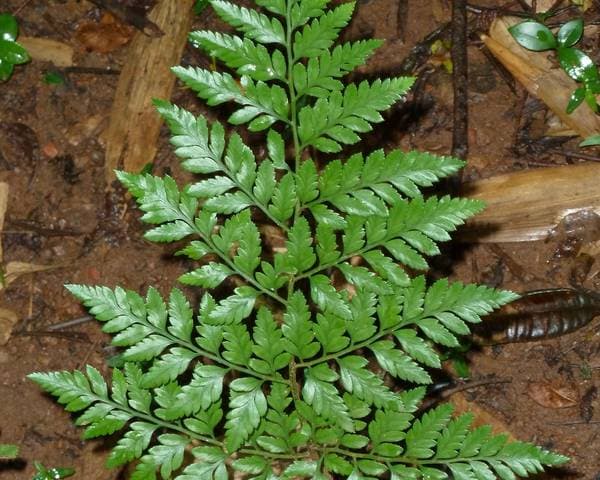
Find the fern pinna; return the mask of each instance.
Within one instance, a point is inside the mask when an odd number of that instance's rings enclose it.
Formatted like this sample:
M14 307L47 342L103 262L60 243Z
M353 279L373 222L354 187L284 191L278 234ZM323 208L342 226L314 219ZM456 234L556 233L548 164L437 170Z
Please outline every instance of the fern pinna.
M431 378L427 370L441 368L436 346L453 347L483 315L515 298L510 292L440 280L429 286L423 276L410 276L428 269L427 257L439 253L437 243L449 240L449 233L483 208L479 201L446 197L423 198L420 190L462 168L461 160L422 153L380 150L320 165L317 152L336 154L384 119L380 114L402 98L414 81L408 77L343 84L340 79L366 61L381 43L371 39L335 44L341 29L349 23L355 5L351 1L327 10L328 0L256 0L258 11L221 0L209 1L219 16L241 34L193 31L191 41L238 75L190 67L174 67L174 74L212 107L229 101L238 105L228 122L266 133L266 158L258 159L239 135L164 101L155 102L172 133L172 143L184 169L198 176L198 181L180 189L172 178L119 172L118 177L138 202L145 222L155 226L144 235L154 242L190 241L179 253L198 263L198 268L181 276L180 283L206 289L197 308L175 287L166 300L151 287L144 298L120 287L67 286L114 337L113 344L122 348L123 367L113 369L111 388L95 368L88 366L85 372L34 373L31 378L73 412L81 412L75 423L85 427L85 439L127 430L108 457L109 468L138 460L131 479L223 480L240 475L257 479L298 478L484 479L524 477L567 459L526 443L509 443L505 435L492 435L490 427L471 428L472 415L453 416L452 406L443 405L421 414L418 408ZM259 228L268 223L285 237L285 248L272 249ZM208 293L223 283L232 289L227 297Z

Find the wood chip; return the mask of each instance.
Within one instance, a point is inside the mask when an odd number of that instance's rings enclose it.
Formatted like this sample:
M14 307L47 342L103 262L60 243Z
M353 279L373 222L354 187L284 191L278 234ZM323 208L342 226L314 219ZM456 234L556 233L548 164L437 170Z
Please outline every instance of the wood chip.
M62 42L45 38L37 38L33 37L19 36L18 41L28 52L33 60L44 61L50 62L59 67L69 67L73 65L73 57L74 51L73 47Z
M0 347L6 344L10 338L14 327L18 321L18 317L15 312L4 308L0 308Z
M165 34L158 38L149 37L140 32L136 33L129 48L119 80L106 136L105 176L109 185L114 178L114 169L121 168L134 173L139 171L147 164L153 161L157 148L157 141L162 121L151 104L153 98L170 99L175 80L170 68L179 62L191 25L193 0L166 0L159 3L152 11L148 18L159 26Z

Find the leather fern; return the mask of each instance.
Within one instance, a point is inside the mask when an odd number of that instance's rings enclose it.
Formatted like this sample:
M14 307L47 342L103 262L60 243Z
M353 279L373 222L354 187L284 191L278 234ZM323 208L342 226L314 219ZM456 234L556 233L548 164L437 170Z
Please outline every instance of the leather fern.
M265 133L267 155L259 160L239 135L169 103L157 100L156 107L171 129L173 147L185 170L197 175L196 182L180 188L172 178L121 172L117 175L145 212L141 220L152 225L145 238L155 242L188 241L179 253L198 263L195 269L180 276L180 283L202 288L202 300L195 306L175 287L166 299L151 287L144 297L122 288L71 285L67 287L103 325L122 352L123 368L114 368L110 384L90 365L85 372L36 373L29 376L70 411L80 413L76 421L87 439L125 431L108 458L109 468L137 461L132 479L222 480L240 475L257 479L298 478L484 479L524 477L565 461L565 457L491 433L490 427L471 428L472 415L454 416L451 405L443 405L421 414L419 410L432 369L441 368L438 346L454 347L485 314L517 297L510 292L440 280L430 285L421 273L428 269L428 259L459 225L484 207L479 201L446 197L424 197L421 190L462 168L461 160L416 152L377 151L321 164L317 152L338 153L383 120L381 113L403 97L412 84L411 77L344 84L339 79L366 61L380 43L368 40L333 45L352 15L353 2L327 9L328 0L257 0L257 11L221 0L210 0L213 8L239 35L200 31L191 33L191 41L239 75L188 67L174 67L174 73L210 105L238 104L228 121ZM275 250L265 242L262 224L279 229L286 246Z

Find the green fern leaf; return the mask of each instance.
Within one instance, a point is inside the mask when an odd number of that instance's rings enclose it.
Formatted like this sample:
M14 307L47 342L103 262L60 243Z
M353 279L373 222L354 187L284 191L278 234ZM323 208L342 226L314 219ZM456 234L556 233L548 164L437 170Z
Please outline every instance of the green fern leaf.
M118 441L116 446L112 450L106 462L108 468L114 468L120 466L140 457L149 445L157 426L153 424L139 421L131 423L129 431Z
M368 362L365 358L356 356L348 356L338 360L337 362L340 368L340 375L341 381L345 389L360 399L379 408L383 407L389 403L397 400L395 394L385 387L382 380L370 371L364 368Z
M256 44L249 39L210 31L195 31L190 34L190 39L193 45L202 48L210 55L220 60L227 66L236 70L239 75L247 75L254 79L263 81L284 79L287 70L286 61L281 52L276 50L272 54L262 45Z
M347 2L328 12L314 20L300 31L295 34L293 45L294 58L298 59L302 58L315 57L319 55L330 47L338 36L341 29L347 25L352 15L355 6L354 2Z
M175 346L169 353L165 354L154 360L152 366L144 376L144 387L151 388L161 386L173 381L187 370L190 364L198 355L196 352Z
M319 150L328 153L341 151L343 145L350 145L359 141L357 131L361 133L372 130L370 124L384 121L379 112L387 109L404 95L413 83L412 79L402 77L383 81L377 80L371 84L366 81L361 82L358 86L351 84L345 88L344 92L334 91L329 97L318 99L314 106L306 106L299 112L299 125L298 132L303 146L313 146Z
M311 289L311 296L314 302L325 312L329 312L333 314L349 320L352 316L350 308L347 302L339 292L331 284L328 278L323 275L315 275L310 279Z
M258 311L256 323L253 333L254 344L251 349L258 359L250 359L248 363L250 367L258 372L268 375L273 374L288 365L291 359L290 353L286 352L284 345L282 341L283 336L282 331L275 322L270 311L263 307Z
M286 350L295 356L301 359L306 359L315 355L320 348L319 344L313 341L314 337L312 322L310 321L311 315L306 300L300 291L296 291L289 300L287 310L284 314L283 318L282 333L285 339Z
M255 11L221 0L210 0L211 6L224 21L243 32L245 36L261 43L276 43L285 45L285 35L283 27L278 19L270 19L266 16Z
M198 286L204 288L214 288L221 284L226 278L234 273L230 268L223 264L211 262L192 272L182 275L179 279L180 282L186 285Z
M195 265L179 277L183 284L207 289L190 302L180 290L172 289L167 302L151 287L144 298L128 289L69 285L69 289L113 337L112 344L119 349L110 386L99 371L89 365L84 372L35 373L30 377L77 416L85 439L124 431L106 462L113 468L137 460L132 480L225 480L234 475L260 480L303 478L326 480L332 476L354 480L444 478L471 480L525 477L566 461L565 457L491 433L490 427L471 428L471 415L452 416L452 407L445 405L421 413L427 388L410 385L432 383L430 370L442 367L438 347L454 347L483 316L517 297L509 292L444 280L429 283L424 275L412 277L414 270L427 270L429 257L440 254L439 244L484 205L468 199L425 197L424 190L465 166L461 160L418 152L378 151L330 161L314 154L339 152L383 120L382 112L401 99L415 80L408 78L367 81L345 86L341 78L363 64L381 43L376 39L334 44L350 20L355 2L340 2L328 9L329 0L256 0L259 10L223 0L209 0L218 16L241 34L193 31L190 41L229 68L231 73L193 67L174 67L174 74L211 106L233 102L229 123L266 134L264 147L257 145L257 135L247 137L164 101L154 101L171 132L171 142L183 168L195 178L180 188L172 177L118 172L118 178L137 201L150 228L145 237L153 242L188 242L177 251Z
M183 471L182 475L178 476L176 480L195 480L199 479L206 480L227 480L229 477L225 462L227 458L226 454L220 449L213 447L197 447L192 450L192 453L197 460L197 462L190 465Z
M328 96L330 92L343 89L343 84L338 79L365 63L375 50L381 46L382 42L377 40L364 40L362 41L345 43L337 46L331 51L325 50L317 57L310 58L306 65L298 62L294 67L294 83L298 96L309 95L318 98L322 98Z
M431 457L435 453L432 449L436 444L441 435L441 431L449 422L454 408L448 404L444 404L424 414L422 418L415 421L406 435L406 450L405 454L409 457L422 459Z
M396 348L392 342L386 340L382 340L373 344L369 347L373 352L380 366L386 371L395 377L415 383L422 384L427 384L432 383L431 378L427 372L409 357Z
M190 442L189 439L181 435L173 434L163 434L158 437L159 444L149 449L148 454L141 458L142 463L148 463L155 466L154 470L159 469L162 478L166 479L170 478L173 471L179 468L182 464L185 450Z
M245 378L232 381L230 385L230 410L227 416L225 439L227 449L231 452L236 451L240 446L244 444L250 435L258 426L262 418L266 414L267 408L267 400L261 388L263 383L255 379Z
M220 400L223 387L224 376L228 372L225 369L211 365L197 365L194 369L193 377L189 384L182 387L181 392L177 395L176 402L179 417L191 415L201 409L205 411L209 409L211 405Z
M345 431L350 432L355 432L354 423L351 418L347 406L339 395L337 388L331 382L338 381L339 375L322 363L316 367L305 370L305 381L302 391L303 398L314 410L317 414L329 419Z

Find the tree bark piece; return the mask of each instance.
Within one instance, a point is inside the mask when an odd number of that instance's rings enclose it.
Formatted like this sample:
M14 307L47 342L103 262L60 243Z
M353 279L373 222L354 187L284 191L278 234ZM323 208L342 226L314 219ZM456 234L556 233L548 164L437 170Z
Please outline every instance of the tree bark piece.
M518 242L545 239L565 216L583 210L588 210L600 214L600 190L597 185L600 174L600 163L542 168L492 177L465 185L463 194L469 197L486 201L487 209L472 220L463 232L465 239L482 242Z
M600 117L594 114L585 104L570 114L565 111L572 93L577 88L578 84L567 76L562 70L558 68L547 58L547 54L527 50L519 45L508 32L508 28L522 20L511 17L503 17L496 20L490 29L490 36L482 35L482 39L489 50L512 74L530 93L541 100L559 117L561 121L580 136L585 137L600 133Z
M106 137L105 177L109 185L114 179L114 169L121 168L131 172L139 171L147 164L153 161L157 148L157 141L162 121L152 106L152 98L170 99L176 78L169 69L180 60L191 25L193 0L162 0L153 10L148 18L162 29L164 35L158 38L150 37L140 32L136 33L131 43L118 83Z

